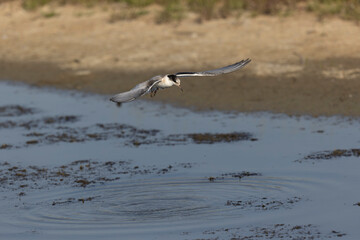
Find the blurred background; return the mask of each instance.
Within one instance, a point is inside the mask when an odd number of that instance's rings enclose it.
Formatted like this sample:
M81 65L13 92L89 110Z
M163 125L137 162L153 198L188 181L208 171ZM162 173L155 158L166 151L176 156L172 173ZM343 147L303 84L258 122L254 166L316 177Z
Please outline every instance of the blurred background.
M145 81L155 75L183 71L205 70L224 66L246 58L252 58L252 63L237 73L211 79L184 80L182 84L186 93L182 94L174 89L160 92L152 101L168 101L176 105L200 109L211 109L249 111L268 111L292 114L329 115L339 114L352 116L360 114L359 95L357 90L360 86L360 31L359 27L360 13L360 0L352 0L171 0L8 0L0 2L0 79L23 81L27 83L88 91L109 95L130 89L139 82Z

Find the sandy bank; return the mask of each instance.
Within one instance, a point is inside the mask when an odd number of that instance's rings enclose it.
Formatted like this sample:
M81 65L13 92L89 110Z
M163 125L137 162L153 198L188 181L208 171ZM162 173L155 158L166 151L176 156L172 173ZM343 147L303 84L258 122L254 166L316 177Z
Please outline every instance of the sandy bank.
M229 64L247 57L253 59L252 63L241 71L224 77L195 79L185 79L181 82L185 91L182 95L176 88L160 92L151 101L169 101L177 105L200 109L212 109L246 111L269 111L293 114L328 115L340 115L360 116L359 96L360 83L360 29L355 23L333 18L319 22L314 16L306 14L297 14L286 18L263 16L252 18L246 15L238 18L212 20L201 24L197 23L191 16L182 22L158 25L154 23L152 14L145 15L136 20L109 23L109 9L66 6L50 10L56 12L56 16L46 19L43 13L50 9L44 8L36 12L27 12L21 9L18 2L2 3L0 10L0 78L23 81L31 84L53 86L107 94L112 94L126 90L154 75L182 71L204 70Z

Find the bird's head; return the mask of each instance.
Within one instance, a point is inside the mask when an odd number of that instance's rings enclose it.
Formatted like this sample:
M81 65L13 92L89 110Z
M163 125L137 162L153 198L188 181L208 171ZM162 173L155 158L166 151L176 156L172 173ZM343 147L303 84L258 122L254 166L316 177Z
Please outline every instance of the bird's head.
M167 75L168 78L172 81L173 81L175 86L179 87L182 92L183 90L180 85L181 83L180 79L175 75L171 74L172 75Z

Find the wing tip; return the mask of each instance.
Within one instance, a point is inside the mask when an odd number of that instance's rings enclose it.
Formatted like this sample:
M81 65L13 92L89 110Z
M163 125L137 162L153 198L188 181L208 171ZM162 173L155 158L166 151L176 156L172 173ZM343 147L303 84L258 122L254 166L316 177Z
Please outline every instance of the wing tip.
M136 98L126 99L125 100L123 99L119 96L121 94L118 94L113 96L109 99L112 103L113 102L119 104L129 102L134 100Z
M115 103L121 103L123 102L119 102L111 98L108 100Z
M245 65L251 62L252 60L249 58L246 59L241 61L238 63Z
M117 99L118 98L118 94L113 96L108 100L115 103L120 103L122 102Z
M243 67L252 61L250 58L249 58L242 60L234 64L236 68L242 68Z

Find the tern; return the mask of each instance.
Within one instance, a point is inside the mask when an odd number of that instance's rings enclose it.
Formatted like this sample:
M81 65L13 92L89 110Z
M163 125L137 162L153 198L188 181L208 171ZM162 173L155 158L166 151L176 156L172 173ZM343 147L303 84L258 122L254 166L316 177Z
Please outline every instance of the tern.
M212 70L205 71L201 72L179 72L174 74L170 74L162 75L155 76L148 80L137 85L129 91L117 94L110 98L111 101L118 103L123 103L132 101L150 92L151 97L155 96L158 90L168 88L174 86L178 86L182 92L183 90L180 85L180 79L178 78L185 77L192 77L211 76L215 76L232 72L237 70L243 67L251 61L250 59L246 59L224 67Z

